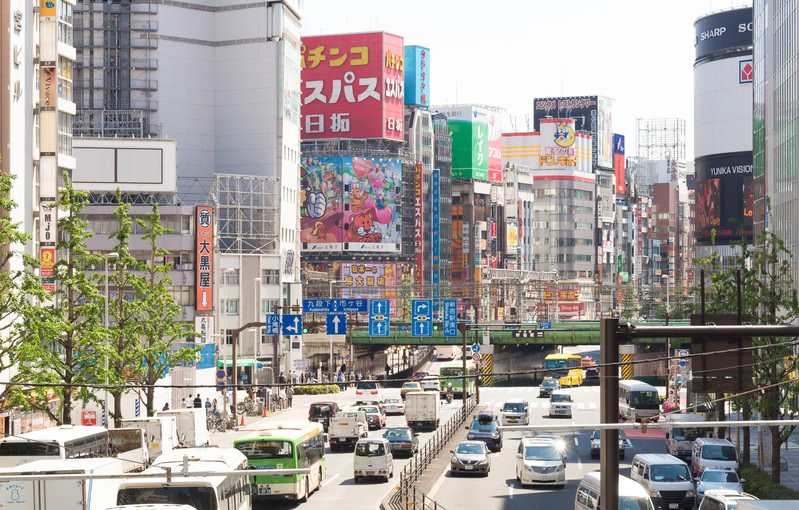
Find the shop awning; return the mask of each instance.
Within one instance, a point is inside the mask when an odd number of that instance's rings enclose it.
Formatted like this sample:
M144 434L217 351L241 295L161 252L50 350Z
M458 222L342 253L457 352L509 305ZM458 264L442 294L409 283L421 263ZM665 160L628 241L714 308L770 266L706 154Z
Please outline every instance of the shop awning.
M256 364L256 368L260 369L264 368L263 362L250 358L238 358L236 363L237 367L251 367ZM216 367L232 367L232 362L231 358L226 360L217 360Z

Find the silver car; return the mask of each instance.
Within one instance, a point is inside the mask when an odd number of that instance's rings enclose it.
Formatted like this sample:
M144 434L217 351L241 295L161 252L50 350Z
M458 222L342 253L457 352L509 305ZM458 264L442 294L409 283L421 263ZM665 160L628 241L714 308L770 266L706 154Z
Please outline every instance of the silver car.
M739 492L743 492L742 481L734 470L715 468L706 468L699 479L697 479L696 493L697 503L701 502L703 496L707 490L726 489L733 490Z
M451 459L451 471L453 475L457 473L480 473L487 477L490 470L490 464L489 451L484 441L468 440L459 442L455 449L451 451L453 455Z

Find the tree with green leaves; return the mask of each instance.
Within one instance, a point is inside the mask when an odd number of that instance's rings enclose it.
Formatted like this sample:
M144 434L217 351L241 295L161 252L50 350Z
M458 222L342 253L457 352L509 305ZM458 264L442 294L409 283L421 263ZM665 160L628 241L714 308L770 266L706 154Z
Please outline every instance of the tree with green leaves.
M701 260L699 264L710 277L706 302L707 311L711 313L736 313L738 308L737 295L738 278L740 273L742 315L749 315L753 324L764 325L785 325L794 322L799 316L799 304L791 271L792 254L785 246L784 242L772 232L764 231L757 238L755 244L751 245L742 240L739 244L740 251L728 266L721 266L717 257ZM754 392L732 398L733 402L743 410L746 418L748 409L758 410L763 420L774 420L793 417L798 413L792 398L799 389L799 381L793 375L797 369L797 359L794 353L794 339L767 337L754 337L752 341L754 349L752 355L753 362ZM780 483L780 446L788 440L795 426L770 426L771 442L771 474L773 481ZM748 461L748 436L745 436L745 461Z
M148 263L142 265L143 276L134 286L134 298L139 302L143 312L140 318L141 337L137 353L139 362L134 373L143 393L143 403L149 417L154 414L155 384L165 376L170 368L180 364L197 362L197 349L181 347L180 343L190 341L197 335L192 326L178 321L181 310L171 294L172 280L168 273L172 267L168 251L158 245L159 238L172 231L162 225L158 205L154 204L151 214L136 220L143 231L142 238L148 242L150 258Z
M35 306L28 309L15 358L19 372L12 377L7 394L11 404L26 409L38 409L60 424L70 424L75 400L91 401L96 399L90 388L102 382L106 373L103 364L105 333L103 326L103 298L91 271L102 263L102 258L88 253L85 240L92 235L87 223L80 215L87 201L87 193L75 190L65 173L63 189L51 213L58 214L57 222L58 230L57 254L54 266L55 291ZM30 382L37 388L34 392L28 391Z

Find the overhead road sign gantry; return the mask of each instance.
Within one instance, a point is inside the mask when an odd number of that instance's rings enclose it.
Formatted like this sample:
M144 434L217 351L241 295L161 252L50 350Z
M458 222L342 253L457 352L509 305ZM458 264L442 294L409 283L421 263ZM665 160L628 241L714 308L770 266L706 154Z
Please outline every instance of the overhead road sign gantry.
M418 337L425 336L431 336L433 323L432 318L432 299L416 299L412 301L412 319L411 330L412 336Z
M326 334L331 335L339 335L346 334L347 329L347 318L346 314L330 314L326 315Z
M368 311L368 299L362 298L337 298L333 299L303 299L303 312L308 313L364 313Z
M457 305L457 299L447 299L443 301L443 336L448 337L454 337L458 336Z

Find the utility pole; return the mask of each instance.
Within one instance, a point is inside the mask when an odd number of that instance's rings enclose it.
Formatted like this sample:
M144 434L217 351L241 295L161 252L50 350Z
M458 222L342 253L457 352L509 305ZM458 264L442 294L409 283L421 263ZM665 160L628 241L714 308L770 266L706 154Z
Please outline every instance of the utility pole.
M237 419L237 388L238 384L237 371L237 346L240 333L245 330L256 327L265 327L267 323L260 321L253 321L242 326L236 329L232 330L232 380L233 384L232 389L232 414L234 423L238 424Z

